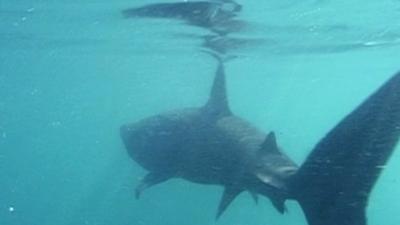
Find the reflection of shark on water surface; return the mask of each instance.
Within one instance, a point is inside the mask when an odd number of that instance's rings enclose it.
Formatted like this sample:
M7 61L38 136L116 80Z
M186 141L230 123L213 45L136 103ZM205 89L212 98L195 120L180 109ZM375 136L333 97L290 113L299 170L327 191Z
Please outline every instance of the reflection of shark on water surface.
M395 75L331 130L315 147L304 163L299 167L279 149L274 132L266 134L231 112L228 103L225 86L225 77L223 64L220 60L208 101L204 106L197 108L188 108L157 115L147 118L135 123L122 126L120 130L121 136L130 156L149 172L136 188L137 197L147 188L173 178L180 178L197 183L220 185L225 188L218 208L217 217L221 215L231 202L243 191L248 191L254 196L261 195L270 199L277 210L283 214L285 210L284 202L291 199L299 202L310 225L366 225L365 211L370 193L381 171L394 149L400 134L400 73Z
M206 28L216 32L221 32L228 31L230 27L233 29L238 27L241 22L234 19L241 10L241 5L233 1L195 1L191 2L187 1L188 2L166 3L156 3L147 5L140 7L123 10L122 12L125 17L140 18L165 18L181 20L186 22L187 24Z
M383 35L366 35L372 37L361 41L357 36L356 40L345 38L354 35L354 31L358 31L362 28L356 27L351 27L345 24L304 24L280 26L263 24L259 24L244 20L240 16L243 6L233 0L200 0L198 1L187 1L164 3L155 3L133 8L123 10L122 13L126 18L151 18L172 19L182 21L189 25L204 28L212 33L203 35L201 48L202 47L220 54L225 55L237 50L242 47L253 46L262 44L265 49L265 54L318 54L342 52L375 47L387 47L398 45L400 40L397 34L391 34L387 32L379 32ZM255 37L251 38L247 35L233 36L231 34L239 33L243 34L257 29L266 32L268 38L257 38L262 41L254 42ZM337 35L338 31L341 33L338 38L332 41L332 35ZM312 1L314 5L320 1ZM294 36L299 40L291 40ZM366 30L362 32L372 32ZM296 3L292 2L291 6Z

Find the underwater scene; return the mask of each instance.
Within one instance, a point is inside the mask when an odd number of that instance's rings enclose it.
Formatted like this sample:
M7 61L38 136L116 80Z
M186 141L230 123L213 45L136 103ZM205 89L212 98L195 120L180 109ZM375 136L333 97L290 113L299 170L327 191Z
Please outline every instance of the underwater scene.
M0 225L301 225L400 225L400 148L397 144L400 134L400 0L364 1L300 0L113 0L57 0L0 0L0 163Z

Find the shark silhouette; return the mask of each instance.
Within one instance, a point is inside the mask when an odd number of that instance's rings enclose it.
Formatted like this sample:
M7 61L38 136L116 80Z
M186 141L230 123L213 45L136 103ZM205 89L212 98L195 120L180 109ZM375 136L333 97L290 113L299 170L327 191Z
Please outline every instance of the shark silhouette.
M199 1L189 1L166 3L155 3L133 8L123 10L122 13L126 18L156 18L180 20L191 26L202 27L219 34L225 34L241 30L246 26L245 22L236 18L242 9L241 5L232 0L201 0Z
M395 75L340 122L317 144L303 164L299 167L281 150L277 143L274 132L264 133L243 119L233 114L229 108L226 91L224 68L223 63L220 59L209 99L204 106L197 108L187 108L153 116L132 124L123 125L120 129L120 133L129 155L149 172L135 189L137 199L145 189L173 178L182 178L195 183L221 185L225 188L219 205L216 217L221 215L238 194L248 190L257 200L257 195L268 197L280 214L285 211L285 201L289 199L298 201L304 212L309 225L363 225L367 224L365 211L369 195L383 168L395 147L400 135L400 72Z

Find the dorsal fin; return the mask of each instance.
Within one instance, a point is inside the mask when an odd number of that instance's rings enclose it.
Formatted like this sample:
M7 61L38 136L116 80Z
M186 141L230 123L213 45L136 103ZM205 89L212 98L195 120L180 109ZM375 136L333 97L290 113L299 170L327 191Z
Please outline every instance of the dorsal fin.
M273 151L278 150L277 142L276 141L276 137L274 132L270 132L265 139L261 146L261 151Z
M204 108L208 114L209 113L218 117L224 116L231 115L231 111L230 111L226 92L226 88L225 73L224 68L223 61L219 56L214 53L208 52L211 55L218 60L218 65L215 76L210 94L208 101L204 107Z

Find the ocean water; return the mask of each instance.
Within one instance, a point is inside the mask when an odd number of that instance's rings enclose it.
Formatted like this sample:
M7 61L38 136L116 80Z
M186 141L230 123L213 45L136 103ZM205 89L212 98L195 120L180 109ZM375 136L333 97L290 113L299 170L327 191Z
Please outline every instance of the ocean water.
M306 223L303 213L296 202L287 202L289 213L280 216L267 199L262 199L257 206L246 192L237 198L218 222L214 218L222 188L190 183L176 178L147 190L139 201L134 199L134 187L146 172L129 158L120 140L118 130L120 125L171 109L189 106L200 106L206 101L216 66L215 59L199 51L200 40L195 37L208 33L204 29L191 27L172 20L150 19L125 19L120 10L156 2L147 0L124 1L78 0L24 0L12 1L0 0L0 225L74 225L204 225L208 224L231 225L301 225ZM342 118L400 68L400 0L365 1L295 0L242 1L243 11L240 18L249 22L249 26L239 36L263 41L257 45L236 49L232 53L239 57L226 63L228 94L232 110L266 132L275 130L280 145L297 163L301 163L316 143ZM367 213L370 225L396 225L400 223L400 150L398 146L372 193Z

